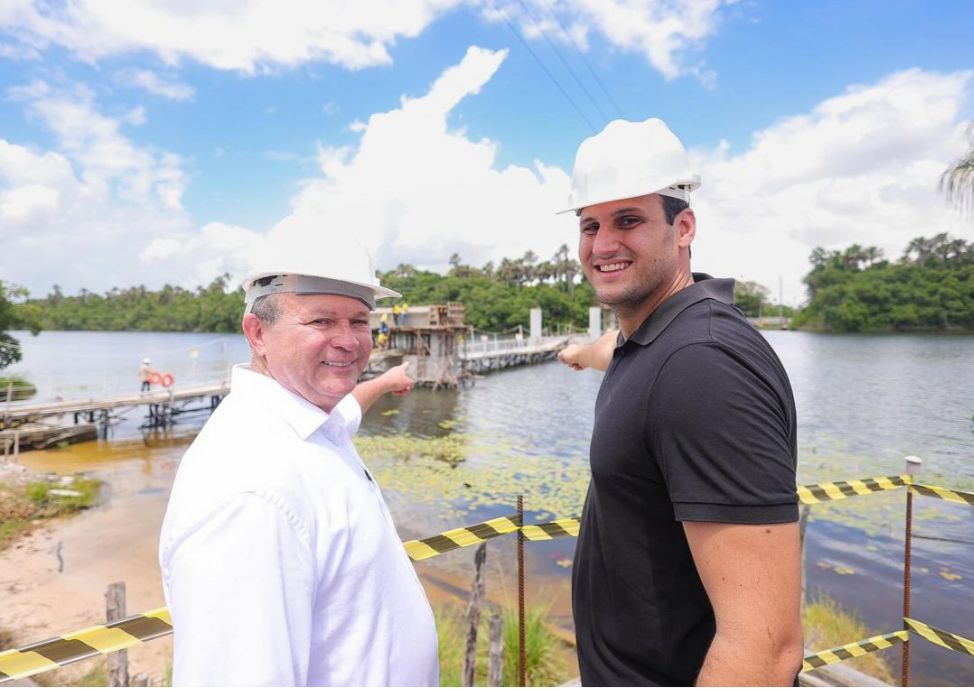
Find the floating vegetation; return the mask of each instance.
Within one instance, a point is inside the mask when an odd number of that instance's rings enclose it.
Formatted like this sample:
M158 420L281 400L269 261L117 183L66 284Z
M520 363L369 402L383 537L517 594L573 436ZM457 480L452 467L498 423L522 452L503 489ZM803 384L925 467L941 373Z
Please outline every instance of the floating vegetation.
M440 438L421 438L410 435L360 437L355 444L385 490L399 492L412 502L426 505L446 517L461 517L483 507L500 506L509 511L519 493L525 496L525 510L537 513L540 520L580 515L590 476L585 458L568 458L529 454L517 448L513 440L498 438L488 441L466 434L454 433Z
M856 569L842 565L838 565L826 560L819 560L816 564L820 569L833 571L839 575L852 575L856 573Z
M398 408L394 408L381 412L381 416L391 417L400 414L400 410Z
M946 580L951 581L955 581L963 579L961 575L952 571L945 567L941 567L939 571L939 575Z

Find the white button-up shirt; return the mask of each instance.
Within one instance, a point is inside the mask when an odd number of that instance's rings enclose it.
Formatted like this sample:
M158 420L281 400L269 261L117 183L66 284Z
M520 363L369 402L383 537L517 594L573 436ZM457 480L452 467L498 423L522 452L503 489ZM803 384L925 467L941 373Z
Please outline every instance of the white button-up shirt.
M174 623L174 685L224 685L429 686L438 684L437 637L432 613L422 586L400 542L381 492L350 441L361 420L361 408L350 394L328 414L270 379L244 365L234 367L230 394L217 408L183 458L174 483L160 538L160 562L165 595Z

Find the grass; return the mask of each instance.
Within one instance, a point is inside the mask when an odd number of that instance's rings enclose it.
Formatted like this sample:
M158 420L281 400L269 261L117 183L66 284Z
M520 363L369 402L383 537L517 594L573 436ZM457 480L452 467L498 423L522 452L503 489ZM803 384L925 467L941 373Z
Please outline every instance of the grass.
M15 401L28 399L36 394L36 387L28 381L22 378L14 376L0 376L0 401L7 401L8 389L11 393L11 400Z
M0 484L0 550L4 549L19 537L28 534L36 521L78 512L96 504L103 481L96 479L77 476L72 483L65 485L44 480L32 481L23 486L15 486ZM80 494L76 496L60 496L52 492L53 489L68 489Z
M564 654L565 645L557 636L550 632L545 623L547 607L537 607L526 612L525 623L526 676L528 685L538 687L558 685L568 680L569 673ZM439 640L440 686L459 686L461 681L466 635L466 627L463 611L457 607L442 607L435 612ZM518 683L518 628L516 611L504 610L502 627L504 646L501 685L515 687ZM478 629L475 685L486 686L489 657L489 644L488 629L489 611L482 612L480 628Z
M827 595L819 594L806 605L803 622L806 648L816 652L867 638L877 633L868 629L856 610L843 608L840 604ZM889 664L882 652L875 652L861 657L843 662L850 667L890 684L897 684L898 680L894 676Z

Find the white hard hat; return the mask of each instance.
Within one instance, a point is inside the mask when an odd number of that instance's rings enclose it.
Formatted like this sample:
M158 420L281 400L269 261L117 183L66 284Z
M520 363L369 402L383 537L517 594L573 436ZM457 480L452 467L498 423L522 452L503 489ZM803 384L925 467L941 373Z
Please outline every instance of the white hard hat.
M150 364L150 359L147 357L142 360L142 362L145 364Z
M375 309L375 300L386 297L401 297L400 293L381 286L372 265L371 257L364 248L354 243L342 242L340 248L333 245L328 252L319 252L308 250L301 252L269 252L273 255L266 258L265 268L253 271L242 281L246 303L245 313L249 313L256 299L265 295L287 292L302 294L333 294L351 297L364 302L371 310Z
M611 122L598 134L584 140L579 147L575 159L569 208L559 212L577 211L591 205L637 197L654 193L681 199L689 203L689 192L700 186L700 177L689 172L687 153L680 141L660 118L651 118L643 122L616 120Z

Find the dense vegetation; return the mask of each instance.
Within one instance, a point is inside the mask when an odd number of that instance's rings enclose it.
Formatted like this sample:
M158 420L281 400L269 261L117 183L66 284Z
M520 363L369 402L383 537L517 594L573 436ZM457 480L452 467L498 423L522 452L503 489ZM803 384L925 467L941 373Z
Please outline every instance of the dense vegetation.
M46 330L150 331L205 332L238 332L244 302L241 290L229 290L229 276L224 275L217 278L207 286L189 290L168 284L156 292L141 286L125 289L113 288L103 295L82 289L77 296L65 296L57 284L46 298L28 300L25 306L37 310L41 327Z
M812 270L804 279L810 296L807 306L796 314L771 302L769 289L755 282L739 281L736 287L737 304L747 316L793 316L792 327L840 332L929 331L974 330L974 244L942 234L913 240L897 262L887 261L878 248L853 245L843 250L815 249L811 256ZM461 302L466 306L466 322L481 331L509 331L528 324L530 308L542 307L547 328L588 328L588 308L598 302L566 244L548 260L541 260L533 253L477 268L463 263L456 253L451 258L447 276L405 264L380 275L382 284L398 291L413 305ZM57 286L43 299L23 300L23 290L15 293L22 303L13 305L0 287L0 367L4 366L4 352L20 354L17 348L4 349L3 328L29 327L59 330L238 332L243 305L242 291L229 289L229 276L223 275L205 287L189 290L168 285L154 292L140 286L123 290L115 288L102 295L82 290L78 296L65 296Z
M528 324L530 308L540 306L545 312L545 325L584 328L588 327L588 309L595 301L591 287L581 278L581 269L565 244L550 260L540 260L532 251L517 259L504 259L496 267L491 262L479 269L463 264L459 256L451 256L451 268L446 276L404 264L379 276L382 284L401 292L410 304L441 304L453 301L465 303L467 323L481 330L503 331ZM51 330L238 332L244 303L242 290L229 288L229 276L223 275L207 286L191 290L169 285L155 292L141 286L124 289L113 288L103 295L83 290L76 296L65 296L57 285L46 298L29 300L18 307L36 312L43 329Z
M915 238L907 247L898 261L891 262L883 258L882 251L874 247L851 246L839 252L816 248L810 258L813 268L804 280L809 290L810 303L793 319L792 326L841 332L931 331L974 330L974 244L942 233L930 238Z

